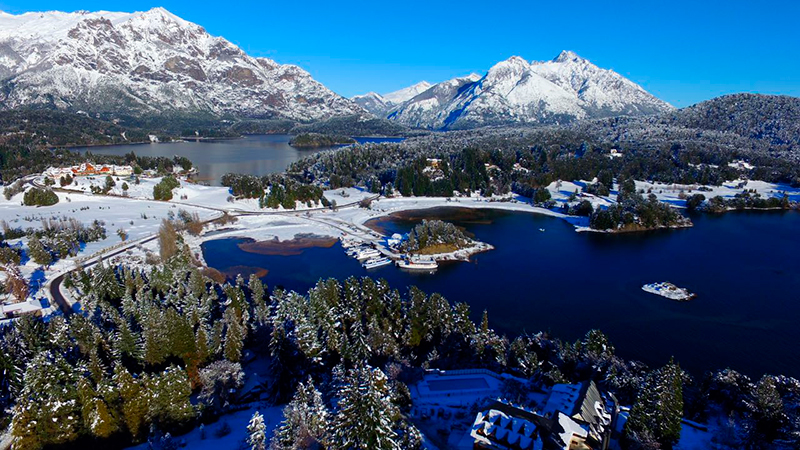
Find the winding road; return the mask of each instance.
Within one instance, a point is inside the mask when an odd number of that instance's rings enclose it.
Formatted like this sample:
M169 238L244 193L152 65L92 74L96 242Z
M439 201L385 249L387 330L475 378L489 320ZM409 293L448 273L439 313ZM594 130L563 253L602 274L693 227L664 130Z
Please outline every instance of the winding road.
M203 221L204 225L217 221L227 214L233 217L256 215L291 215L323 224L340 230L350 235L353 231L348 231L335 224L322 220L314 219L305 215L308 213L318 211L330 210L330 207L313 208L297 211L250 211L234 209L224 209L201 205L179 202L169 202L174 204L206 209L221 213L222 215ZM53 278L46 286L50 298L64 315L70 315L74 313L73 307L63 294L61 288L68 272L64 272ZM154 234L130 243L107 253L102 253L92 257L82 264L83 269L89 267L108 258L121 254L136 246L150 242L158 238L158 234ZM337 209L358 206L364 199L338 206ZM87 195L85 192L59 188L54 188L60 191L72 194ZM27 179L26 182L37 187L43 186L34 179ZM134 200L148 202L160 202L155 200L131 198ZM371 201L378 199L381 195L374 195L365 199ZM96 196L119 197L114 195L92 194Z

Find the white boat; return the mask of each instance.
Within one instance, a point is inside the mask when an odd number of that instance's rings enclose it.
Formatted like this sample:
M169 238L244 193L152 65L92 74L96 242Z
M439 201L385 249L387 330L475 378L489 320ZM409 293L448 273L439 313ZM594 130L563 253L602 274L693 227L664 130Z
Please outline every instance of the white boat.
M402 269L415 270L421 270L432 271L438 269L438 264L435 259L429 257L425 257L414 255L409 258L398 260L396 263L398 267Z
M381 254L378 250L370 248L359 251L360 252L356 253L355 258L359 260L369 259L372 258L379 257Z
M659 283L653 283L642 286L642 290L646 292L662 296L663 297L678 301L687 301L693 299L696 295L684 288L680 288L673 284L668 282L661 282Z
M380 257L374 258L369 259L361 265L366 269L371 269L391 264L392 261L388 258L384 257Z
M545 229L544 228L540 228L539 231L541 232L545 232Z
M345 251L348 255L353 256L364 250L368 249L368 247L364 246L354 246L356 247L347 248Z
M358 242L354 240L343 238L340 238L341 246L346 249L348 249L358 245Z

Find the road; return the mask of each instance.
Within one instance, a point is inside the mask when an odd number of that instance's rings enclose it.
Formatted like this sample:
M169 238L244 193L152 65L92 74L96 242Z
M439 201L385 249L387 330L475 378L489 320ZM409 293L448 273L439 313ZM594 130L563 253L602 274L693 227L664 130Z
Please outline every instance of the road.
M304 219L324 224L340 230L346 234L355 235L353 231L345 229L329 220L322 220L311 218L306 214L321 211L330 210L330 207L324 207L314 208L297 211L293 210L275 211L249 211L237 209L225 209L202 205L174 201L169 203L205 209L232 216L277 215L291 215ZM74 312L69 302L62 293L61 288L68 271L57 276L50 281L47 288L51 298L64 315L69 315ZM114 250L109 253L99 255L88 260L82 264L82 268L87 268L106 258L112 257L128 251L132 247L150 242L159 236L155 234ZM25 183L35 187L44 187L34 176L24 177ZM53 186L54 190L77 195L89 195L82 191L61 188ZM360 205L364 199L337 206L337 210ZM367 236L357 236L363 240L375 243L375 239L367 231ZM163 202L155 200L135 198L128 198L131 200L147 202ZM91 194L95 197L100 196L118 198L126 198L117 196L104 194ZM204 225L218 220L223 216L220 216L204 221ZM372 202L381 196L377 194L365 199Z
M52 279L48 287L49 291L51 297L59 308L65 315L69 315L74 312L71 306L61 292L61 286L66 276L69 272L65 272ZM127 251L132 247L150 242L158 238L158 234L133 242L130 244L115 250L107 254L100 255L92 260L83 264L82 267L86 268L96 264L104 259L118 255ZM217 220L218 218L212 219Z

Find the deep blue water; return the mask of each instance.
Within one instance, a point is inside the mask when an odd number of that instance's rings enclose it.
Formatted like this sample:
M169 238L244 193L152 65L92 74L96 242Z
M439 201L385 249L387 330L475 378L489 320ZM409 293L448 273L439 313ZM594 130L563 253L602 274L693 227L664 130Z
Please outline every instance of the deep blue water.
M237 139L194 141L148 144L136 144L77 148L78 151L88 151L99 154L124 155L133 151L138 156L162 156L171 158L176 155L189 158L198 170L198 180L207 182L212 185L219 185L221 177L227 173L239 173L259 176L272 173L282 172L292 163L304 157L329 148L309 149L296 149L288 144L292 136L288 135L252 135ZM359 143L370 142L400 142L403 138L389 138L360 137L355 138Z
M550 331L553 335L570 341L582 337L589 329L598 328L608 334L621 356L660 366L674 355L684 368L697 375L707 370L731 367L755 377L770 372L800 377L800 325L800 239L800 214L793 212L749 212L694 216L695 227L690 229L616 235L578 233L562 220L537 215L483 211L478 218L446 216L497 249L474 256L471 263L454 263L441 267L434 275L406 273L390 266L367 272L354 260L346 256L338 244L331 248L311 248L296 256L267 256L244 252L236 246L242 239L223 239L206 242L202 247L208 265L224 271L232 266L255 266L270 270L263 279L271 287L279 286L304 292L322 277L344 278L351 275L381 277L401 291L414 284L429 293L438 292L450 300L470 303L475 320L486 308L493 328L511 335L522 332ZM642 284L668 280L698 294L693 302L679 303L641 291ZM387 231L403 231L410 228L416 219L381 222ZM429 212L429 217L442 216L442 210Z

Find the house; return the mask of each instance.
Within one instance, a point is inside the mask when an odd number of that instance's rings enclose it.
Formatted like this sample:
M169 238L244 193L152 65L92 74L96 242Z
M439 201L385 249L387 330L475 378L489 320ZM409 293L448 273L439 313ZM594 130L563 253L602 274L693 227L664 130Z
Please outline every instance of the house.
M133 174L133 167L128 165L94 165L88 162L76 166L57 168L52 166L44 172L44 176L52 178L54 181L58 181L62 176L69 175L74 177L79 176L109 175L120 176L128 176Z
M440 169L441 161L441 159L437 158L427 158L427 166L432 168L435 169Z
M543 414L547 417L552 417L559 413L565 414L588 430L587 440L601 446L594 446L589 448L607 448L613 424L618 414L618 403L612 394L602 394L593 380L587 383L571 384L555 384L547 401L543 408Z
M572 385L562 384L554 386L546 403L540 411L532 411L497 400L486 409L478 413L470 433L474 450L606 450L609 445L612 431L618 413L617 404L613 396L601 393L594 381Z
M31 299L26 301L7 304L3 304L1 308L3 315L7 318L12 318L34 313L43 309L43 305L40 300Z

